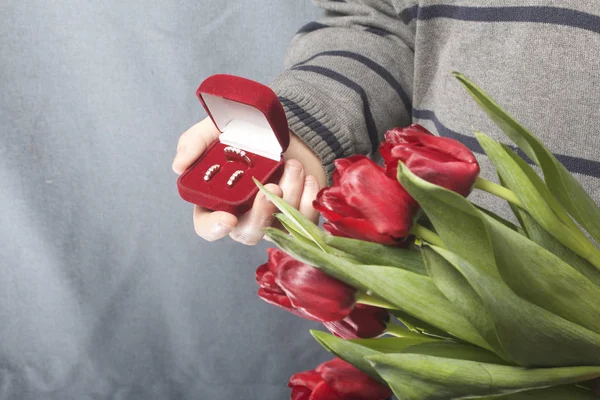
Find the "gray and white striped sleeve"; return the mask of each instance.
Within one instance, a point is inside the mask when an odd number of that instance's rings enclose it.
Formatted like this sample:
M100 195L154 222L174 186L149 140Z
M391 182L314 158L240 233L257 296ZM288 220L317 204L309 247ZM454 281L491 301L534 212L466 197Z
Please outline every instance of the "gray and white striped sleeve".
M356 154L368 154L377 149L381 136L392 127L410 123L414 62L414 27L401 24L390 0L313 0L314 4L326 11L324 17L301 28L292 43L285 60L285 70L270 85L278 95L286 111L291 131L301 138L320 158L329 179L333 171L333 161L337 158L347 157ZM404 7L412 4L400 4Z

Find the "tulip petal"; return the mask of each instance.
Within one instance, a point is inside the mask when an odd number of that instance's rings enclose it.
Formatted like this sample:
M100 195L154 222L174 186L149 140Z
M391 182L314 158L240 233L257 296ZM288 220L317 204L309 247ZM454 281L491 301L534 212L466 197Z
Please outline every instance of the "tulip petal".
M362 213L379 233L390 232L390 236L399 237L406 236L409 230L413 215L416 210L416 204L406 192L399 186L395 180L389 178L380 167L371 160L365 159L355 164L349 169L340 185L342 194L349 206L360 209Z
M416 175L427 181L457 192L464 196L469 194L479 173L479 166L475 157L469 149L458 141L450 138L435 136L417 124L403 129L395 129L386 134L386 140L380 147L380 152L385 161L387 174L392 178L396 176L398 162L402 162Z
M335 167L334 178L334 183L337 182L336 178L338 179L345 174L347 169L355 163L369 158L363 155L355 155L347 158L336 159L334 162Z
M269 268L267 263L260 265L257 269L255 275L256 273L256 281L259 285L261 282L262 278L265 274L265 273L269 272Z
M350 314L354 306L356 292L354 288L340 281L309 265L299 261L279 249L268 249L269 259L267 263L260 266L256 271L257 281L260 287L258 294L262 299L269 303L285 309L299 316L321 322L337 321L345 318Z
M454 139L445 137L431 136L424 135L418 138L424 147L436 148L439 152L444 154L449 158L467 163L477 163L476 157L474 155L465 145Z
M311 394L309 400L344 400L344 397L338 395L334 389L324 381L321 381L317 386Z
M258 296L268 303L285 309L291 311L293 308L290 301L285 294L280 294L261 288L260 288L258 292Z
M334 222L329 222L327 228L329 232L333 234L338 233L343 233L339 236L354 238L387 245L392 245L400 243L402 241L393 237L388 233L380 233L380 230L371 221L362 219L342 218ZM398 238L408 235L409 231L402 231L400 232L396 232ZM331 226L334 229L330 229Z
M289 298L293 307L301 310L305 313L324 322L341 320L350 314L354 305L355 289L333 278L313 267L294 260L290 260L280 267L276 274L277 283Z
M340 321L324 322L326 328L337 336L345 339L364 338L371 338L376 337L384 333L390 318L388 311L382 308L361 304L356 304L353 310L349 316Z
M409 126L404 128L395 128L389 131L385 135L385 141L395 144L398 143L403 143L418 142L420 136L427 135L433 135L429 131L422 126L418 124L413 124Z
M257 269L257 278L256 280L260 287L269 291L270 292L283 295L285 294L279 287L276 282L274 274L268 270L268 264L264 264ZM268 271L264 272L265 268ZM258 275L260 272L260 276Z
M340 394L342 398L348 398L358 400L384 400L392 396L392 391L386 386L373 379L352 365L338 358L324 363L317 367L316 371L320 373L324 381L332 388L334 392Z
M303 309L295 307L285 293L281 294L268 290L262 288L258 290L258 295L261 299L270 304L286 310L287 311L293 314L303 318L319 322L324 321L319 317L307 312Z
M311 371L307 371L294 374L289 380L288 385L289 387L296 386L304 387L310 390L314 390L318 384L322 381L321 375L314 370L309 370Z
M291 396L290 400L310 400L310 396L312 392L311 390L304 387L298 386L294 386L292 389Z
M327 219L334 222L342 217L364 218L364 216L360 209L355 208L347 204L343 194L341 188L337 187L324 188L319 192L314 203L314 208L322 214Z
M396 179L387 176L383 168L370 159L364 156L354 156L347 159L336 160L336 172L334 176L334 185L321 191L314 202L314 206L329 222L323 227L332 234L390 245L397 245L399 240L409 235L413 217L418 209L418 205L398 183Z

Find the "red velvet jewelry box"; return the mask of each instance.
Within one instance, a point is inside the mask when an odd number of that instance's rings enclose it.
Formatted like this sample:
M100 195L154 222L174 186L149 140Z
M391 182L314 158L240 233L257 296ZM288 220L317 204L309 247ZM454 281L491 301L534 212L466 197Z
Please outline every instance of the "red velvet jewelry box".
M271 89L257 82L231 75L219 74L210 77L203 81L197 91L197 96L215 125L221 133L218 138L191 167L180 176L177 183L180 196L185 200L211 210L225 211L237 215L241 215L250 209L258 190L252 179L253 176L262 183L277 183L282 174L284 165L283 154L289 144L289 131L287 119L283 108L276 95ZM233 185L228 184L236 171L244 171ZM219 170L206 180L209 169L216 164Z

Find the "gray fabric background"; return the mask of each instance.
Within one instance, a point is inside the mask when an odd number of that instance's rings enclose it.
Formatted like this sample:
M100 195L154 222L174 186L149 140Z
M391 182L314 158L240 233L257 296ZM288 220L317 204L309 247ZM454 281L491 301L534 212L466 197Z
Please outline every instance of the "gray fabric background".
M315 18L317 12L308 1L290 0L100 1L0 0L0 399L288 399L287 379L295 372L309 369L328 358L306 331L319 325L300 320L257 299L254 269L266 259L265 244L251 249L227 240L209 245L194 235L190 205L179 198L170 166L179 134L205 116L194 94L199 82L213 73L233 73L268 83L282 68L285 50L297 28Z

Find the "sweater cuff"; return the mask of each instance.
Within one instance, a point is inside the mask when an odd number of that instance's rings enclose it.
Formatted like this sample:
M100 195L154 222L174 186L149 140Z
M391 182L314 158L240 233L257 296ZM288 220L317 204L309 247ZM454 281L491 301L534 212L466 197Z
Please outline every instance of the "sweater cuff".
M304 142L320 159L325 171L328 185L331 185L335 159L348 157L355 154L355 148L352 134L345 129L340 121L344 121L343 112L336 104L335 100L324 98L323 93L318 91L310 85L306 83L285 75L285 73L278 77L269 85L278 96L285 110L290 130Z

